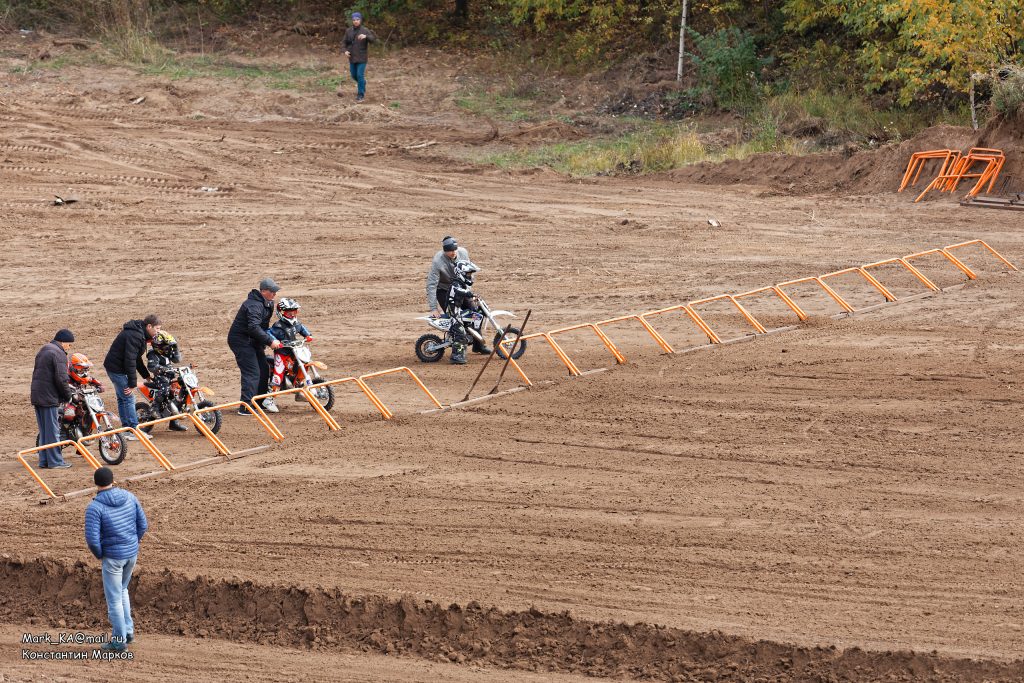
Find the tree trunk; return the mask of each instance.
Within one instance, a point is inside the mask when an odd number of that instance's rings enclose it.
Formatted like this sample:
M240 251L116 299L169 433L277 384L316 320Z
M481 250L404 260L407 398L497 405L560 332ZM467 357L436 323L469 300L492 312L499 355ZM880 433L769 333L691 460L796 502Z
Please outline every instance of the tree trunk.
M685 37L687 13L687 0L682 0L682 4L679 41L679 51L677 67L677 82L682 83L683 67L683 61L685 45Z
M455 5L454 14L455 18L461 22L465 22L469 16L469 0L456 0Z

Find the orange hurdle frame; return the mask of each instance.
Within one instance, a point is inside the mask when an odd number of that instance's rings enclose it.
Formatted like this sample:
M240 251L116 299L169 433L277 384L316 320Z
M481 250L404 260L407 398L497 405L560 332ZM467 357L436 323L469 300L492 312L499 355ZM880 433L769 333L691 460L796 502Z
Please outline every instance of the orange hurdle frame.
M806 313L787 295L777 286L767 286L739 294L733 296L734 301L740 298L752 296L768 291L772 292L795 313L800 321L805 321L808 317Z
M192 414L198 417L203 414L216 411L240 407L251 407L245 402L240 400L195 410ZM249 410L249 413L255 418L257 422L271 437L275 442L279 442L283 440L283 435L276 431L274 427L266 422L261 416L254 411ZM212 429L209 433L213 434ZM234 454L229 451L229 454Z
M1019 271L1017 267L1006 259L983 240L977 239L956 244L945 247L943 251L949 256L948 252L953 250L975 245L979 245L988 251L1000 261L1009 268L1014 271Z
M733 295L724 294L716 296L689 302L686 306L695 313L694 306L721 300L728 300L735 306L750 325L755 329L755 333L764 333L767 331L736 299Z
M937 248L920 252L902 257L905 261L933 254L940 254L949 261L965 275L968 280L972 280L977 279L977 275L962 262L951 254L944 248Z
M81 443L98 440L104 437L122 433L130 433L134 435L139 443L143 446L162 468L168 471L173 470L174 467L162 452L142 433L140 428L126 427L122 426L111 430L84 436L78 441ZM161 421L169 421L172 419L178 419L178 415L176 417ZM142 426L147 426L151 423L146 423Z
M837 277L846 274L855 273L860 275L880 293L881 293L887 302L893 302L897 300L893 294L872 276L861 267L852 267L821 275L818 279L822 281L828 278ZM850 312L854 312L858 309L851 308Z
M633 320L638 321L659 346L667 353L672 353L674 352L671 346L640 314L632 314L600 321L594 324L598 327Z
M381 413L383 419L387 420L392 418L393 414L380 400L376 395L360 378L354 377L329 380L317 385L318 386L332 386L344 384L350 382L354 382L357 386L370 401L375 408Z
M325 423L330 431L340 431L340 426L305 386L301 386L271 392L253 397L247 407L257 413L267 425L271 426L276 433L283 439L284 435L263 409L259 402L266 398L289 395L301 393L309 404Z
M403 372L407 373L437 408L443 408L443 406L410 368L403 366L361 375L358 379L364 384L367 379L369 379ZM385 407L389 415L393 417L393 413Z
M591 329L597 336L614 358L617 364L626 364L626 359L607 335L602 332L596 324L590 323L579 324L553 330L547 332L548 337L552 339L554 335L566 333L582 329Z
M863 265L862 268L865 272L869 269L879 267L893 263L901 265L930 290L933 291L939 291L940 288L925 276L916 268L903 258L892 258Z
M522 336L519 341L526 341L536 339L544 339L559 359L565 366L569 372L570 376L579 376L583 374L580 371L552 337L545 331ZM502 343L512 344L514 340L508 340L507 342L503 341ZM526 377L521 369L520 374Z
M55 499L58 497L44 481L40 475L29 465L24 456L33 454L46 449L54 447L60 448L66 445L73 446L76 450L91 467L95 470L101 468L100 464L84 445L72 440L66 440L18 451L17 458L21 463L49 497Z

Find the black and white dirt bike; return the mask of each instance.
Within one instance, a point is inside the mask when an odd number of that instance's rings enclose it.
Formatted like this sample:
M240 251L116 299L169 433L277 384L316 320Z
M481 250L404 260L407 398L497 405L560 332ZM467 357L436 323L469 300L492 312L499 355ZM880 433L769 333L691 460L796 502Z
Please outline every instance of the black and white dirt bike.
M492 310L483 299L475 295L469 300L469 305L458 313L468 336L485 345L489 327L494 329L493 344L497 349L496 354L503 359L507 356L501 345L501 341L514 342L520 333L519 329L510 325L502 326L497 318L509 317L516 318L515 313L503 310ZM415 352L420 361L430 363L439 361L443 358L445 351L454 344L454 337L451 329L454 321L450 314L441 317L425 316L416 319L426 321L431 327L443 333L443 337L432 333L422 335L415 341ZM521 341L512 356L517 361L526 351L526 341Z

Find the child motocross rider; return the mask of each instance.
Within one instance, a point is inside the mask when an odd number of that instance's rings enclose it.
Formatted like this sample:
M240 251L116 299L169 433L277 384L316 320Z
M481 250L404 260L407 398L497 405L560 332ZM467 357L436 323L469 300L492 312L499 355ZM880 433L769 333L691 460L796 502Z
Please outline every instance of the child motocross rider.
M296 341L301 336L307 343L313 341L312 333L296 317L301 307L298 302L290 298L282 298L277 305L279 319L268 331L273 338L285 344ZM275 392L281 388L285 374L292 372L295 362L295 356L290 348L284 346L275 350L273 371L270 383L270 391ZM304 400L301 393L296 393L295 400L300 401ZM267 401L274 401L271 397Z
M168 390L173 372L174 365L181 362L181 356L178 344L174 337L166 331L160 331L151 343L151 349L146 352L147 368L153 376L148 382L156 396L160 392ZM169 423L169 430L182 432L189 431L183 420L176 420Z
M93 387L99 392L103 392L103 386L99 381L89 375L89 370L93 365L84 353L75 353L70 356L68 371L69 383L73 391L77 392L87 387Z

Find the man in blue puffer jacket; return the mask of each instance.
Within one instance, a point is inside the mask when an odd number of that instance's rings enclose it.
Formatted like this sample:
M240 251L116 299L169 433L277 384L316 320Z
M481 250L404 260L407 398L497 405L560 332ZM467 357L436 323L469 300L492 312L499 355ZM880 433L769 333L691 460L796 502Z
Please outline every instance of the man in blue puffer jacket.
M132 621L128 587L138 554L140 542L149 525L141 505L132 493L113 486L114 473L109 467L102 467L94 472L94 482L100 491L87 507L85 515L85 536L88 547L95 557L102 560L102 576L109 617L112 627L112 639L100 648L105 650L122 651L134 640L134 625Z

